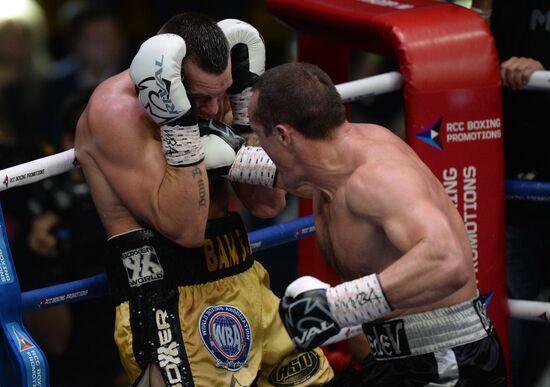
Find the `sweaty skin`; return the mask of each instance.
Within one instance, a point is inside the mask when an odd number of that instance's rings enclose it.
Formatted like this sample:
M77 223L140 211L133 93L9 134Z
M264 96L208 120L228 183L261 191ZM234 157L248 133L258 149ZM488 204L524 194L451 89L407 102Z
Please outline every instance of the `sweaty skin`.
M160 142L159 128L148 116L137 98L134 85L127 70L101 83L94 92L86 109L79 120L76 138L75 150L91 190L96 207L109 237L147 226L153 227L167 237L184 246L190 247L202 245L206 219L223 217L227 212L230 188L224 178L212 177L208 185L208 178L202 162L194 167L175 168L167 165ZM205 118L219 118L219 101L231 83L230 67L219 77L204 72L191 62L184 66L187 91L196 99L198 114ZM235 191L245 206L258 216L273 216L285 207L284 191L237 184L233 184Z
M181 245L190 247L200 245L205 236L193 229L204 230L208 212L208 192L206 171L202 162L195 166L178 168L167 165L159 139L159 128L147 115L135 94L135 88L127 70L100 84L93 93L87 107L79 119L75 142L75 150L90 188L97 209L109 237L144 227L148 225Z
M258 123L252 121L252 126L265 150L277 165L279 173L279 183L291 192L313 199L316 236L321 253L345 282L373 273L380 273L380 281L389 302L395 310L385 318L414 313L463 302L476 296L476 287L471 249L461 217L441 184L409 146L388 130L377 125L348 123L346 120L329 140L308 140L288 124L278 124L269 137ZM250 101L250 117L254 117L254 110L257 104L257 91Z
M128 70L105 81L97 87L78 122L75 144L75 151L91 190L94 203L109 237L146 227L151 227L178 244L188 247L197 247L203 244L206 219L220 218L228 214L230 186L226 180L218 176L208 177L203 162L191 167L178 168L167 165L160 141L159 127L150 119L138 99ZM198 115L204 118L221 119L226 112L220 109L227 89L232 83L230 66L220 75L214 75L204 72L192 62L187 62L183 67L184 80L187 91L196 102ZM285 207L285 190L233 183L233 189L245 207L258 217L273 217ZM152 366L150 380L152 387L164 386L158 367Z

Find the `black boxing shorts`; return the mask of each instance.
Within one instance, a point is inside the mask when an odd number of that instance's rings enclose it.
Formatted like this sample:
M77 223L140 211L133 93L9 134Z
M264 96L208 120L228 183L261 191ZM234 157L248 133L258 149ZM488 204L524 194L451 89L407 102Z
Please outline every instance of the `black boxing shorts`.
M363 327L371 348L371 352L364 361L360 370L350 371L339 377L335 384L339 386L409 387L434 386L487 387L491 386L508 387L504 358L497 335L485 311L482 301L477 298L460 304L421 313L399 317L381 322L364 324Z
M134 386L149 386L148 378L149 366L153 363L160 369L165 385L169 387L190 386L299 386L322 385L332 380L333 373L321 350L297 353L278 315L279 299L270 291L268 274L261 265L253 260L247 233L239 214L233 213L224 218L208 221L204 246L196 249L182 248L150 230L139 230L111 238L107 244L107 272L110 290L116 305L115 338L123 365Z

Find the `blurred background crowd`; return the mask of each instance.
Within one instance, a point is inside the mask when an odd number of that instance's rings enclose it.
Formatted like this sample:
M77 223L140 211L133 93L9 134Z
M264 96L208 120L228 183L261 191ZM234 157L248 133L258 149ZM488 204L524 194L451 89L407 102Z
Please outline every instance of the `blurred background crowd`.
M179 12L196 11L207 13L217 20L235 18L247 21L256 27L265 38L267 53L266 68L295 59L295 38L292 32L268 13L262 0L236 0L226 1L204 0L172 1L168 0L144 1L116 0L2 0L0 4L0 169L72 148L76 123L93 89L103 80L127 68L133 55L144 40L155 33L165 21ZM23 291L84 278L104 271L102 259L105 236L81 172L77 170L27 186L2 192L0 199L20 283ZM103 299L52 308L25 316L25 322L30 332L48 356L53 387L128 386L128 381L122 371L113 339L114 308ZM401 91L352 103L349 111L351 120L381 124L401 134L404 130ZM291 243L256 255L272 275L272 286L275 293L281 295L286 285L296 277L296 245ZM354 79L399 69L396 60L354 51L351 63L351 75ZM295 218L297 214L297 201L290 197L287 211L275 220L261 220L247 216L249 231Z
M271 17L261 1L159 1L11 0L0 2L0 169L72 148L77 120L94 88L103 80L127 68L133 55L145 39L155 34L165 21L179 12L194 11L207 13L217 20L231 17L248 21L259 29L267 42L267 67L291 60L291 32ZM24 291L84 278L103 272L103 246L106 238L80 170L76 169L69 173L2 193L1 200L9 240L21 287ZM114 309L106 298L47 309L25 316L25 323L31 334L45 352L50 365L51 385L56 387L129 386L128 382L121 368L113 338ZM295 271L282 269L279 264L274 283L278 293L295 277ZM295 246L289 245L264 254L262 258L268 267L278 253L294 259ZM269 225L270 221L248 218L252 229Z

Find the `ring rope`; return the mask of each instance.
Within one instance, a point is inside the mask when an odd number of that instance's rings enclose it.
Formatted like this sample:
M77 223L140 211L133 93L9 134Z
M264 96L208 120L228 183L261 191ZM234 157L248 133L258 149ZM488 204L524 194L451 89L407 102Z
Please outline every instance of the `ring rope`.
M107 278L105 273L84 279L21 293L17 282L15 270L7 242L3 217L0 210L1 229L0 252L0 271L13 269L15 283L5 285L4 295L14 294L15 300L3 304L0 308L0 320L3 329L12 329L11 334L16 334L34 345L34 353L40 357L45 379L45 386L49 386L47 361L43 353L26 331L20 317L21 311L31 312L57 305L97 298L105 295L107 290ZM73 148L63 152L4 169L0 171L0 191L15 187L32 183L61 174L79 166ZM249 233L252 251L256 252L312 235L315 231L312 215ZM400 73L394 72L336 85L344 103L396 90L402 87L404 81ZM550 183L506 180L506 199L550 201ZM550 322L550 303L544 302L508 299L509 317L542 322ZM525 89L550 89L550 72L535 72ZM8 342L7 357L16 363L18 372L27 372L31 366L25 363L25 358L18 349ZM362 333L361 325L342 329L339 334L326 341L323 345L339 342ZM371 90L367 95L359 90ZM0 374L4 367L0 363Z
M63 304L72 303L100 297L106 295L107 289L107 278L105 272L94 276L83 279L28 291L22 293L22 310L25 312L30 312ZM248 233L251 246L253 252L257 252L300 239L307 236L312 235L315 231L313 224L313 216L310 215L283 223L271 226Z
M534 71L531 75L526 85L523 89L528 90L550 90L550 71Z
M550 183L548 182L531 181L523 180L515 180L511 179L505 181L506 199L515 200L531 201L550 202Z
M29 312L66 303L70 303L100 297L106 295L106 275L103 273L92 277L67 283L24 292L22 294L22 308L25 312ZM253 253L304 238L314 234L315 228L312 215L293 220L250 232L249 237ZM508 299L510 317L518 319L550 322L550 303ZM356 329L351 331L361 333Z
M0 175L2 182L0 186L0 192L15 187L29 184L67 172L72 169L79 166L78 160L76 159L74 149L69 150L41 158L1 170Z

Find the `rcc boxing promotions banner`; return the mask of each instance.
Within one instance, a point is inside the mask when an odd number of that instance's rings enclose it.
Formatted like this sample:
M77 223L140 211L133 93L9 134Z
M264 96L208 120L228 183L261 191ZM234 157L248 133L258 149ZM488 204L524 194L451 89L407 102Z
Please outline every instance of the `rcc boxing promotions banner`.
M404 81L406 140L439 178L464 219L473 253L479 289L483 296L493 295L487 310L500 336L505 354L508 354L508 314L506 300L503 151L501 99L497 57L492 37L484 20L471 10L445 2L426 0L286 0L266 0L269 10L285 23L299 32L299 60L317 64L329 74L336 84L349 81L349 53L352 48L398 58ZM321 263L313 241L303 239L299 248L300 260L308 262L300 267L301 273L315 275L331 282L335 279ZM311 204L303 200L300 215L311 214Z

